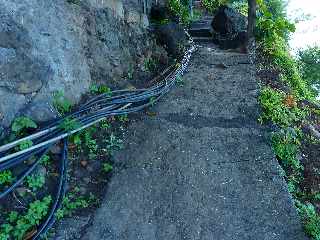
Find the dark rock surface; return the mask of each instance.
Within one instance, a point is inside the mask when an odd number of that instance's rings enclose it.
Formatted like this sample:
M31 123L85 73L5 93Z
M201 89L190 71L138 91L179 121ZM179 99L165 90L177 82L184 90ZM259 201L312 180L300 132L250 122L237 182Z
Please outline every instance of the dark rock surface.
M197 240L306 240L302 228L279 166L268 143L266 133L257 122L258 112L257 94L258 88L255 77L255 66L251 65L247 55L223 52L210 47L202 47L194 56L187 74L183 77L185 86L175 88L151 110L158 114L154 117L149 117L142 114L132 123L127 132L125 149L115 155L114 173L101 206L87 224L76 220L68 221L70 228L59 228L57 239L108 240L180 240L184 239ZM82 225L77 231L73 227Z
M18 0L0 0L0 127L7 127L14 117L23 114L29 115L37 121L44 121L56 116L51 106L52 100L52 93L56 91L64 91L66 96L74 103L78 102L82 94L86 92L92 83L103 83L111 87L121 88L127 84L123 79L132 68L139 68L143 63L145 58L153 58L155 54L165 52L155 44L146 29L148 25L148 19L144 13L141 0L89 0L77 1L57 0L53 1L33 0L24 1ZM150 11L153 0L149 0L146 9Z
M185 47L188 43L188 39L183 27L177 23L173 22L170 22L166 24L162 24L156 27L155 32L157 36L158 41L160 44L165 46L168 53L174 56L179 56L183 54L185 50Z
M233 9L226 6L221 6L218 10L213 19L211 24L214 43L218 44L223 49L233 49L237 48L241 46L245 43L247 36L247 18Z

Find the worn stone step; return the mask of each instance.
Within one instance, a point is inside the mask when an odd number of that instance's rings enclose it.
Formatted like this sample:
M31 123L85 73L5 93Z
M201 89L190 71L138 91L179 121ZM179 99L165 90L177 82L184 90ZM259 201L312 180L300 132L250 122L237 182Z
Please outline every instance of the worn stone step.
M212 43L212 37L199 37L195 36L194 38L193 36L193 40L196 42L201 43Z
M189 29L189 32L191 36L196 37L212 37L212 35L210 31L210 28L206 27L201 28L201 27L199 28L193 28Z

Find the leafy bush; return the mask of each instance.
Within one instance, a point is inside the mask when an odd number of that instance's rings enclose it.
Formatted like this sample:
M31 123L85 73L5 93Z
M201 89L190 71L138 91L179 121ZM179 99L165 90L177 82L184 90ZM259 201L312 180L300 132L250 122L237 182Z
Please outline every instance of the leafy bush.
M62 91L58 91L53 94L53 104L56 109L60 114L64 114L68 112L70 112L72 105L71 101L66 98L65 97L63 92Z
M320 215L316 213L315 207L310 203L309 203L305 205L298 202L297 205L299 212L302 217L304 222L304 226L306 233L314 239L316 240L320 240Z
M41 201L37 200L31 203L30 204L28 209L25 215L20 215L14 211L10 213L7 219L8 223L2 224L0 227L1 230L0 235L0 239L15 239L20 240L25 239L25 237L30 230L39 225L42 219L47 215L49 208L50 204L52 200L51 196L46 196Z
M188 5L188 0L169 0L168 3L168 7L172 14L179 17L179 21L186 25L190 23L191 18Z
M303 78L309 86L316 85L320 85L320 47L318 46L313 46L315 47L310 47L304 50L300 50L298 54L298 60L300 64L301 68L302 76Z
M9 170L4 170L6 171L1 171L0 174L0 185L9 184L11 184L13 182L14 178L11 171Z
M225 5L231 1L227 0L201 0L201 4L210 12L213 12L222 5Z
M96 199L94 195L90 194L88 197L79 195L80 191L79 187L74 189L74 190L70 192L64 197L61 208L57 211L56 215L57 219L61 219L66 216L70 216L78 209L87 208L91 204L95 203Z
M33 129L37 128L37 124L31 119L27 117L17 117L13 122L11 129L15 134L19 135L23 133L26 130L30 128L34 128Z
M45 182L45 176L43 175L29 175L31 176L27 176L26 181L28 187L32 189L32 191L36 191L44 186Z
M261 121L271 121L275 124L277 124L281 126L286 127L290 125L299 120L303 119L306 113L301 110L294 105L289 107L285 104L286 100L286 95L282 92L273 89L269 87L266 87L262 89L259 97L259 101L262 107L263 112L260 118Z
M287 128L273 134L272 139L272 143L275 153L278 158L286 167L290 167L295 170L303 169L301 164L297 157L299 147L300 143L297 137L297 134L294 129L288 128Z

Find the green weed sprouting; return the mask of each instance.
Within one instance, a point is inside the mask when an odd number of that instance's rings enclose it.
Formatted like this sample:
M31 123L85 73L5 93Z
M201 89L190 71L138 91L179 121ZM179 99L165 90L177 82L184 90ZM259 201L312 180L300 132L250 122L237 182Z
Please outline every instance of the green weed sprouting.
M53 104L57 111L62 115L71 111L72 104L70 100L67 99L64 95L63 91L58 91L53 93Z
M48 213L49 208L52 201L51 196L46 196L41 200L37 200L31 203L28 208L26 213L20 214L17 212L13 211L9 213L7 219L7 223L2 224L0 227L0 239L3 240L14 239L21 240L25 238L29 231L40 224L43 219Z

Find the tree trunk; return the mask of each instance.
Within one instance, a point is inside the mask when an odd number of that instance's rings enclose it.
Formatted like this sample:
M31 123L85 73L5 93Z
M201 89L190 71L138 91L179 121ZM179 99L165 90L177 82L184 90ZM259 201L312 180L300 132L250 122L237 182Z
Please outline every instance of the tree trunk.
M248 7L249 5L248 14L248 27L247 31L248 39L247 38L249 44L254 37L255 28L256 22L256 13L257 5L256 0L248 0Z
M256 25L256 21L257 1L255 0L248 0L249 9L248 10L248 21L247 38L247 49L249 49L251 44L254 40L254 34Z

